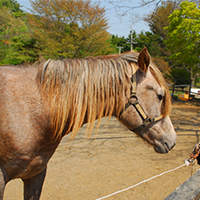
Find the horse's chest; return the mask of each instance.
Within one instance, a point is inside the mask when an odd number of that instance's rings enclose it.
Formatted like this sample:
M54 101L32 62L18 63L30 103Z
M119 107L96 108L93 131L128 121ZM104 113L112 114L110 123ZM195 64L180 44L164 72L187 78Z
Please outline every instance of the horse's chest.
M30 177L32 177L36 175L45 169L49 160L53 154L57 146L53 146L49 147L45 147L47 148L41 147L39 148L34 151L23 153L15 152L15 154L11 155L9 155L10 159L9 160L11 161L1 160L1 163L6 172L7 176L8 174L8 179L19 178L26 179Z
M21 175L24 177L28 177L33 176L39 173L45 169L49 160L53 154L56 148L52 148L54 149L42 149L36 153L32 156L27 163L25 170L24 168L24 173Z

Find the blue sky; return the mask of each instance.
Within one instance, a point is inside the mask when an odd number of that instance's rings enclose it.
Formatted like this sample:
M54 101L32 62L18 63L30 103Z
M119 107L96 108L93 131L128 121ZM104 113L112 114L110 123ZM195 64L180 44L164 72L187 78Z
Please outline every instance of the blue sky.
M138 35L142 30L146 31L150 30L149 29L148 25L140 18L145 14L149 14L148 13L153 10L154 6L153 4L141 8L135 9L133 10L134 14L130 13L123 17L118 17L115 5L110 4L108 0L101 0L101 6L106 8L106 14L110 28L108 30L109 33L120 36L124 36L126 37L129 35L131 28L136 31ZM122 2L129 6L139 6L141 2L141 0L126 0L124 1L120 1ZM29 0L17 0L18 3L23 6L22 9L31 8ZM134 20L136 17L141 19ZM116 2L118 1L113 1Z

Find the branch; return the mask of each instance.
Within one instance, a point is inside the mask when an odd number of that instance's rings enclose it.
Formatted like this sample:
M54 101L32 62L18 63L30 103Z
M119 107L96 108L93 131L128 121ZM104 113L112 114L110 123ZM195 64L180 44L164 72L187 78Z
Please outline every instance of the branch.
M183 67L184 67L186 71L190 73L190 70L186 67L185 63L183 63Z
M158 1L156 4L156 8L162 0L151 0L147 1L147 2L142 0L143 3L141 5L137 6L123 6L117 5L112 2L111 3L111 4L120 9L121 7L121 9L126 8L128 9L121 15L122 16L126 15L129 11L139 8L143 7L152 3Z

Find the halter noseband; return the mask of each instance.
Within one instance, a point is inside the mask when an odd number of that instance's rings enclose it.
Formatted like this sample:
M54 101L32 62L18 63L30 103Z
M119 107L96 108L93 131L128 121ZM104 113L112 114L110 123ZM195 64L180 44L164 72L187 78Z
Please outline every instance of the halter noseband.
M131 130L131 131L136 132L136 133L144 128L153 122L159 121L165 117L164 115L161 115L157 117L151 118L153 117L148 117L148 116L144 110L140 105L138 101L138 96L137 98L136 91L137 83L136 70L132 63L131 65L132 69L131 92L131 94L128 101L125 105L125 106L120 112L119 118L126 109L130 106L134 106L134 107L139 114L143 121L143 123L139 126L138 127ZM134 98L135 99L134 103L132 100L130 100Z

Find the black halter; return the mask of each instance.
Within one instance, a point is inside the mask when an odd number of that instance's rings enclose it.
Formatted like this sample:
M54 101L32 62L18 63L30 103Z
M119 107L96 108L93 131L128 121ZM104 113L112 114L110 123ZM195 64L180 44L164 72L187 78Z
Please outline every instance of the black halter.
M136 71L135 67L131 64L132 68L132 72L131 89L131 94L128 101L125 105L120 112L119 118L126 109L130 106L134 106L134 107L139 114L143 121L143 123L139 126L138 127L131 130L131 131L136 132L136 133L144 128L150 124L150 123L158 121L164 118L166 116L162 115L161 115L157 117L151 118L153 117L148 117L148 116L144 110L140 105L138 101L138 98L136 94L137 79L136 75ZM133 102L132 99L135 99Z

